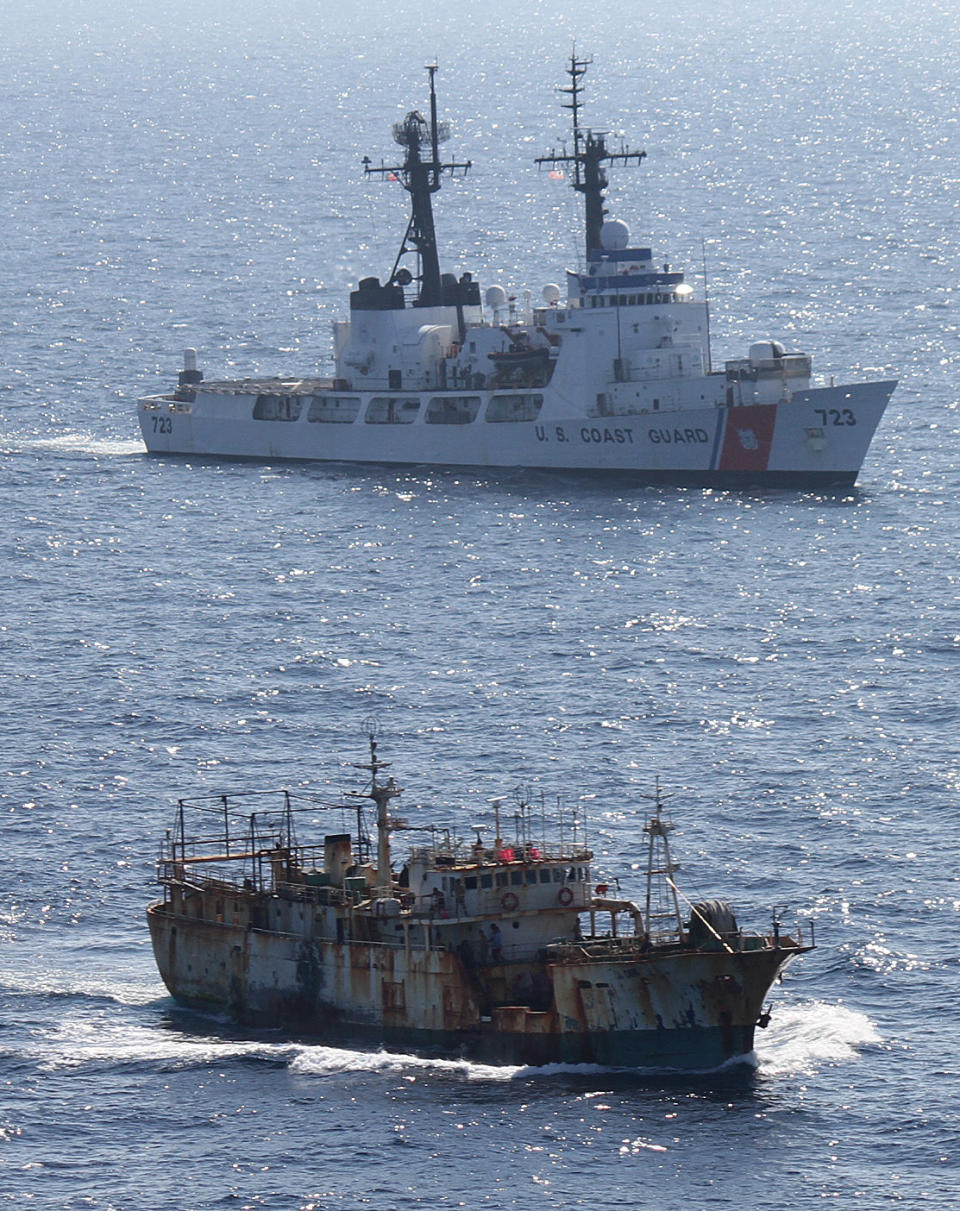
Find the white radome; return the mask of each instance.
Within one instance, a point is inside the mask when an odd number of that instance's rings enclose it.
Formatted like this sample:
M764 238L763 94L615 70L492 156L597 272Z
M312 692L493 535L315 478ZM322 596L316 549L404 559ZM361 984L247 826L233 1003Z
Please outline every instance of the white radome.
M601 231L601 239L604 250L611 251L617 251L625 249L629 246L630 232L626 223L620 220L609 220L604 222Z

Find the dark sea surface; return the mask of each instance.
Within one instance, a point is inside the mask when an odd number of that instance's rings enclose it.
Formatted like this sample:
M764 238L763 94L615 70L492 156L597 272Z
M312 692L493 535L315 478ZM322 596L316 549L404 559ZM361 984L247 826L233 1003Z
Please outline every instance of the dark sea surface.
M20 1208L167 1211L393 1208L954 1208L960 1205L960 878L960 537L958 284L960 36L954 3L801 0L780 10L749 0L664 6L367 4L332 14L307 3L41 3L6 17L0 60L0 505L2 509L0 783L0 1204ZM351 1051L236 1028L176 1009L156 975L144 920L158 847L178 796L251 787L350 788L368 715L377 715L408 816L490 826L489 798L522 782L570 804L586 793L597 864L639 895L641 824L656 776L669 793L686 894L729 897L744 925L764 927L775 904L815 924L819 949L790 968L752 1062L700 1077L589 1069L518 1070ZM855 490L841 495L640 489L562 476L165 461L145 457L134 422L137 395L169 386L191 344L208 374L329 371L329 328L357 277L389 271L407 218L400 186L362 178L360 156L395 157L389 125L426 101L425 63L439 61L440 111L452 122L451 155L475 163L436 202L443 266L535 297L575 262L581 234L578 196L532 164L567 133L557 91L573 42L594 60L586 81L587 121L648 150L642 169L614 167L609 210L700 286L705 249L717 363L767 336L811 352L823 375L901 378Z

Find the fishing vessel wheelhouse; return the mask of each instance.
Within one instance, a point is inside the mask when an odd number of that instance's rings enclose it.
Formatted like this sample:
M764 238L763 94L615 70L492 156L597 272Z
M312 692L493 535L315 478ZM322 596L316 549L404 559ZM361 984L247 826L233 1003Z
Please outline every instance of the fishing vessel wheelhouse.
M606 218L607 166L641 163L644 151L608 149L606 136L582 125L583 79L590 61L573 56L568 69L573 148L541 155L537 163L568 175L585 206L584 264L565 272L566 292L548 282L540 306L517 306L518 293L493 284L483 295L471 272L441 272L432 201L445 174L466 173L472 163L440 158L450 128L437 118L436 66L429 67L429 118L414 110L392 130L404 159L392 165L364 160L365 171L399 181L410 197L411 214L395 261L386 278L365 277L350 295L350 319L334 323L334 374L205 381L194 349L187 349L177 390L140 400L138 420L150 453L499 468L524 467L626 474L642 482L706 485L839 486L853 484L896 382L813 385L811 358L772 339L759 340L718 370L712 364L708 307L678 270L656 259L649 246L632 245L626 224Z
M646 863L644 904L622 895L617 879L598 879L581 827L571 819L557 836L547 837L544 803L517 802L510 841L501 836L503 805L494 804L494 837L457 840L453 831L429 825L395 873L390 836L411 826L389 811L401 788L378 775L386 768L370 735L369 788L338 804L283 792L278 810L260 796L220 796L213 800L181 800L158 866L163 895L147 912L158 967L171 994L185 1005L229 1013L241 1021L314 1033L338 1041L434 1054L461 1054L499 1063L595 1062L614 1065L706 1069L751 1052L755 1027L767 1022L766 993L786 964L813 944L782 932L777 921L765 935L743 931L724 901L687 902L678 889L659 789L643 832ZM297 825L346 811L355 816L356 832L327 832L320 843L301 843ZM365 827L364 802L376 810L375 849Z

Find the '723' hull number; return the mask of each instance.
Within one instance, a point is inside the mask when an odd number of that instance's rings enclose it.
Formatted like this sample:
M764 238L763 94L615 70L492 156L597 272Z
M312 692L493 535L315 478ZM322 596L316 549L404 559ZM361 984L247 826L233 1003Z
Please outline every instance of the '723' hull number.
M842 409L814 409L820 420L821 425L825 427L829 425L838 426L853 426L857 424L856 417L850 408Z

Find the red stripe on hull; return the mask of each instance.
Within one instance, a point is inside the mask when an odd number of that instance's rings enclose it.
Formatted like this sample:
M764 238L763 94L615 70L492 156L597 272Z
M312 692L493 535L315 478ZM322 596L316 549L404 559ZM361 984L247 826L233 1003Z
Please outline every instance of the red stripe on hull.
M755 405L729 408L719 469L723 471L767 471L776 418L777 405Z

